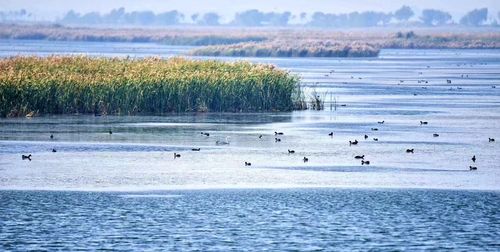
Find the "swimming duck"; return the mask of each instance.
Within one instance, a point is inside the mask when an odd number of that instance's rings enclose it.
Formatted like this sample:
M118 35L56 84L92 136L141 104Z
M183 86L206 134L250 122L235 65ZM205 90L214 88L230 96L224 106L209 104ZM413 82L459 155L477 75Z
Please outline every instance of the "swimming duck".
M352 141L349 141L349 144L352 145L357 145L358 143L358 141L356 140Z
M304 163L309 161L310 160L306 157L304 157L303 160Z
M294 154L296 152L293 150L288 149L288 153L290 154Z
M408 149L407 148L406 153L414 153L414 149Z
M216 141L216 145L229 145L230 143L228 135L225 139L226 140L218 140Z
M328 135L332 137L333 137L333 132L330 132Z
M439 137L439 134L435 133L434 132L433 137Z
M195 151L199 151L202 149L200 148L193 148L190 150Z
M259 139L262 139L263 135L259 135Z
M275 138L275 142L281 142L281 139L277 138Z
M362 160L361 163L363 165L370 165L370 161L366 161Z
M210 134L206 132L201 132L201 135L208 136L210 136Z
M358 155L353 158L357 159L364 159L364 155Z
M495 139L493 138L488 138L489 142L495 142Z
M378 128L371 128L372 131L378 131Z
M176 158L180 158L181 156L181 154L175 153L174 154L174 160Z
M420 124L422 125L426 125L429 123L426 121L420 121Z
M251 166L251 163L250 162L246 162L245 160L245 166Z
M50 139L53 139L54 137L52 133L50 136Z
M108 133L111 135L112 133L112 131L110 129Z
M473 157L471 159L475 164L476 161L476 157L474 154Z
M364 138L365 139L369 138L368 137L365 133Z
M276 134L274 135L284 135L284 133L282 132L275 132L277 131L273 132Z
M452 81L448 79L446 80L449 85L450 83L451 85Z
M31 161L31 156L33 155L30 154L28 155L22 155L22 160L29 159L27 160Z
M376 122L379 124L384 124L385 122L385 120L381 121Z
M470 171L475 170L477 170L477 167L473 166L469 166Z
M378 138L373 138L374 141L378 141Z
M52 151L53 153L57 152L55 148L53 148Z

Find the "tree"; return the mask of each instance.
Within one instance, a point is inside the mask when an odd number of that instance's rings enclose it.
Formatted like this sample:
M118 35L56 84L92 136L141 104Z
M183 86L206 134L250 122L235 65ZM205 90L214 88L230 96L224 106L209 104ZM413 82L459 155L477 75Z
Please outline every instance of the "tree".
M263 22L264 17L264 13L261 12L255 9L251 9L253 10L248 10L240 13L236 13L233 23L236 25L247 26L261 26Z
M405 21L405 22L409 20L414 14L413 10L408 6L404 5L394 13L394 16L397 20L401 21Z
M478 26L482 24L487 20L488 10L487 8L484 8L480 9L475 9L469 12L464 16L460 19L460 24L468 26Z
M447 23L451 20L451 15L448 13L443 11L432 9L425 9L422 11L422 15L420 18L425 25L430 26L438 26L443 25Z
M199 14L197 13L191 15L191 20L195 23L197 20L199 16Z
M199 24L203 25L216 26L220 24L219 21L220 17L217 13L213 12L208 12L210 13L205 13L201 19L201 20L198 21L198 25Z

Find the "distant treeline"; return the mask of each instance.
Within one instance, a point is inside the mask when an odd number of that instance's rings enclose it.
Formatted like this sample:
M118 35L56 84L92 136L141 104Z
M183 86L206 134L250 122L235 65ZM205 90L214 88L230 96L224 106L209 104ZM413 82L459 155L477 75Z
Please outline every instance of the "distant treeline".
M55 22L65 25L92 26L165 26L189 24L216 26L222 25L229 26L259 27L264 26L278 27L293 26L328 27L366 27L396 25L427 26L440 26L454 24L451 14L445 11L433 9L424 9L418 17L411 7L403 6L394 12L379 12L375 11L355 12L340 14L317 12L310 14L304 12L296 15L289 12L264 12L254 9L236 13L231 21L222 24L220 15L214 12L198 13L187 16L176 10L158 13L151 11L134 11L128 12L123 8L114 9L107 13L92 12L80 13L70 10L60 19ZM459 24L465 26L480 26L485 25L498 26L498 20L488 20L488 8L481 8L472 10L459 19ZM0 22L19 21L32 21L32 14L23 9L18 11L0 12ZM500 21L500 12L496 14Z

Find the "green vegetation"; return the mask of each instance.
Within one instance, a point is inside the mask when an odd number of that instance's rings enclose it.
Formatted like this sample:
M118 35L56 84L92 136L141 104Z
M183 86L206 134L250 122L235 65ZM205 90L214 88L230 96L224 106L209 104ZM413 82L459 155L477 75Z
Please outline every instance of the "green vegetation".
M14 57L0 60L0 116L21 116L29 113L52 114L84 113L107 114L138 114L199 111L227 111L231 112L248 111L288 111L303 105L302 95L298 85L298 78L285 71L276 68L272 65L255 64L244 62L228 63L216 61L200 61L175 58L165 60L157 58L131 59L76 57L61 57L54 56L46 58L34 57Z

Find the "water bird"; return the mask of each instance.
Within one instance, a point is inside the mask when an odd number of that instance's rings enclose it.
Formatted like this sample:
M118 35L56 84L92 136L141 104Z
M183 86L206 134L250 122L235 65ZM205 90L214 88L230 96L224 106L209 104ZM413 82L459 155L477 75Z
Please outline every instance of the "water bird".
M54 137L52 133L50 136L50 139L53 139Z
M452 81L448 79L446 80L449 85L450 83L451 85Z
M275 142L281 142L281 139L279 138L275 138Z
M339 105L342 107L346 107L348 105L344 104Z
M57 152L55 148L53 148L52 151L53 153Z
M112 134L112 130L109 130L108 134L109 132L110 136Z
M474 154L473 157L471 159L475 164L476 161L476 157Z
M275 132L277 131L273 132L276 134L274 135L284 135L284 133L282 132Z
M495 139L493 138L488 138L488 141L491 142L495 142Z
M426 125L429 123L426 121L420 121L420 125Z
M379 124L384 124L385 122L385 120L381 121L376 122Z
M181 154L175 153L174 154L174 160L176 158L180 158L181 156Z
M246 162L245 160L245 166L251 166L251 163L250 162Z
M201 132L201 135L208 136L209 136L211 135L207 132Z
M439 137L439 134L435 133L434 132L433 137Z
M495 84L494 86L493 84L492 88L496 88Z
M33 155L30 154L28 155L22 155L22 160L24 160L29 159L27 160L31 161L31 156Z
M332 137L333 137L333 132L330 132L328 135Z
M362 160L361 163L363 165L370 165L370 161L367 160L367 161Z
M218 140L216 141L216 145L228 145L230 144L229 137L230 136L226 136L225 140Z
M364 155L358 155L353 158L357 159L364 159Z
M306 157L304 157L303 160L304 163L309 161L310 160Z
M295 152L295 150L292 150L288 149L288 153L290 154L294 154Z
M469 166L470 171L477 170L477 167L475 166Z
M349 144L352 145L357 145L358 143L358 141L356 140L352 141L349 141Z
M263 135L259 135L259 139L262 139Z
M378 141L378 138L373 138L374 141Z
M414 149L408 149L407 148L406 153L414 153Z
M378 128L371 128L372 131L378 131Z
M364 137L364 139L367 139L368 137L369 136L365 134Z
M200 148L193 148L190 150L195 151L199 151L202 149Z

